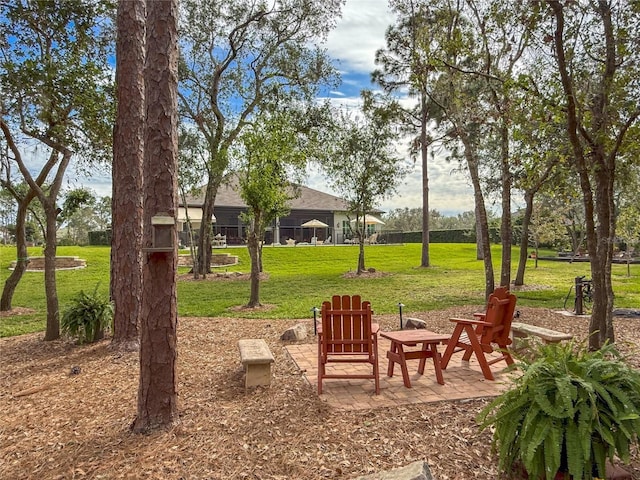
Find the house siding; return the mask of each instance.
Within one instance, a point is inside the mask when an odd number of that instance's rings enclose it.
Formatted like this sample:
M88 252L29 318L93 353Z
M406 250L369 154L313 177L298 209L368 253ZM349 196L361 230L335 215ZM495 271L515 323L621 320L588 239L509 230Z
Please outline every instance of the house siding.
M289 215L274 221L265 234L265 244L279 243L285 245L288 239L293 239L298 243L311 243L314 232L312 228L301 228L302 224L313 219L317 219L330 226L325 228L316 228L315 234L318 241L326 242L330 236L331 243L344 243L344 238L350 238L347 213L348 207L347 202L338 197L302 186L298 188L300 196L291 200L290 204L291 208ZM216 220L213 226L213 234L226 236L227 245L239 245L245 243L247 226L241 221L240 214L248 210L234 185L226 185L220 187L214 207L214 213ZM190 210L194 208L202 208L202 196L190 196L187 200L187 204ZM179 225L181 243L188 244L186 229L186 224ZM193 226L199 229L199 223ZM184 207L183 201L179 206Z

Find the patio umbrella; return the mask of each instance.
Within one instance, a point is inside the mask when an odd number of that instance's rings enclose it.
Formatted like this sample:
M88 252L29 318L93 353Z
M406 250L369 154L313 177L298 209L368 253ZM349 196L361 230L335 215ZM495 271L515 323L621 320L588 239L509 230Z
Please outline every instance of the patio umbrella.
M302 224L301 227L306 228L313 228L313 236L315 239L316 235L316 228L324 228L329 227L329 225L321 221L316 219L313 219L309 221Z
M364 218L364 222L366 225L370 225L375 224L383 225L386 223L382 221L382 220L375 216L371 215L365 215ZM350 221L355 224L356 220L356 218ZM363 220L363 218L362 217L359 219L361 224Z

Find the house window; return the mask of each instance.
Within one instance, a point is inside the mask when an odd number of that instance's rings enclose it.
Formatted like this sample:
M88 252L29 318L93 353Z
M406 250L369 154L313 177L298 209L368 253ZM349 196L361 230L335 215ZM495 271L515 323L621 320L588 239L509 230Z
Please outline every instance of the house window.
M348 220L343 220L342 223L342 234L344 239L353 237L352 236L352 232L350 226L350 224Z

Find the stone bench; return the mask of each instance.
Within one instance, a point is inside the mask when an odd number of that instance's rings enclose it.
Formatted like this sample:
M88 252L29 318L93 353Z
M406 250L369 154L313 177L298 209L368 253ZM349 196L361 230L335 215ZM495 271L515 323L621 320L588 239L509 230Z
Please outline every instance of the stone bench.
M514 337L521 338L531 336L536 336L542 339L546 343L557 343L564 340L571 340L574 335L548 329L542 327L516 322L512 322L511 329Z
M245 388L262 385L270 385L271 377L271 365L275 360L266 342L262 339L242 339L238 341L238 346L242 363L246 373L245 378Z
M406 466L369 475L357 477L355 480L435 480L430 471L428 463L425 461L417 461Z

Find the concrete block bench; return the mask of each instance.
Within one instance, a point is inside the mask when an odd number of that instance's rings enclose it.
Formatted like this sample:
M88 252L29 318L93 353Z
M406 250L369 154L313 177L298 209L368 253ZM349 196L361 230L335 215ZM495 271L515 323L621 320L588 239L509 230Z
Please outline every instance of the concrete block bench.
M242 339L238 341L238 346L242 363L246 373L245 378L245 388L262 385L270 385L271 377L271 365L275 360L266 342L262 339Z
M542 327L516 322L512 322L511 329L514 337L519 338L534 336L541 338L546 343L557 343L564 340L571 340L574 335L548 329Z
M406 466L369 475L357 477L355 480L435 480L430 471L428 463L425 461L417 461Z

